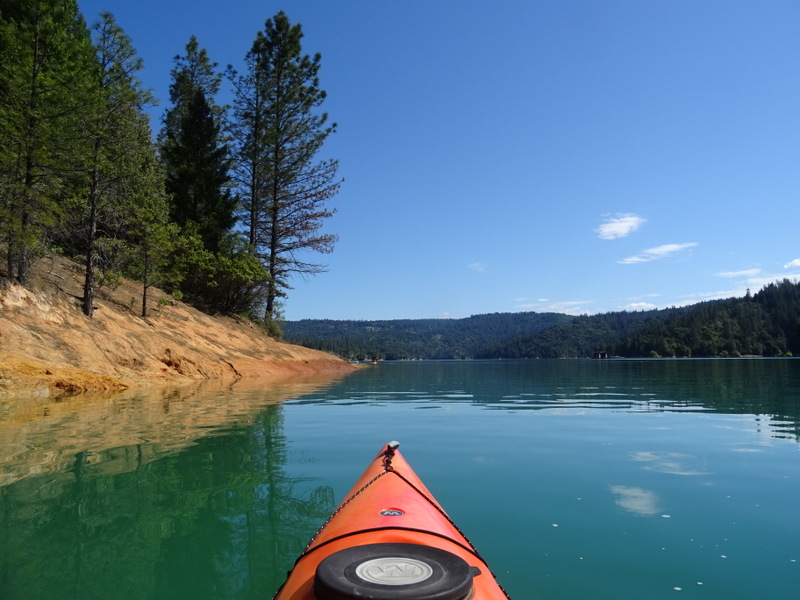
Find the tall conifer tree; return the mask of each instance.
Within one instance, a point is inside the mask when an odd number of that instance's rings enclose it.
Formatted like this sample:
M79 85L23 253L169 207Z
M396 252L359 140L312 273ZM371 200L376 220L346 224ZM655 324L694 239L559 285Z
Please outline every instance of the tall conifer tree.
M216 63L211 63L205 50L200 48L196 38L192 36L186 46L186 55L176 57L170 90L171 107L166 113L161 138L161 157L166 171L166 191L171 200L171 218L182 227L196 230L208 250L215 252L220 250L222 240L234 225L236 200L231 192L229 171L232 166L228 148L223 137L223 111L214 104L214 96L218 91L221 77L215 72Z
M24 283L32 260L47 244L49 231L58 219L64 199L76 191L70 188L84 158L86 148L79 143L93 56L88 30L74 0L0 0L0 46L2 53L0 64L0 239L6 243L7 275Z
M141 88L136 76L143 67L129 39L115 22L111 13L102 13L100 22L95 28L96 66L92 102L87 108L85 128L89 150L86 171L88 175L88 187L80 216L80 224L84 232L85 269L83 311L89 317L93 316L95 270L100 238L122 238L126 229L125 220L131 213L135 197L143 187L153 194L152 186L141 186L145 178L141 167L147 155L155 155L149 136L141 136L142 127L149 132L144 106L153 100L149 93Z
M178 226L169 220L169 207L164 187L164 173L151 147L151 132L147 118L141 117L134 122L133 132L140 151L130 155L129 161L138 174L135 185L127 189L131 195L130 210L126 215L125 221L127 229L125 237L127 260L125 264L125 272L139 280L142 284L141 307L141 318L147 318L149 293L152 286L175 287L182 281L185 275L176 257L177 249L188 240L180 234Z
M234 134L237 144L237 174L243 200L240 217L247 228L250 242L270 274L265 301L265 322L273 325L277 308L276 300L285 295L292 274L310 275L324 271L324 266L308 259L308 252L330 253L333 249L337 236L321 232L324 220L334 213L324 204L338 192L340 183L336 178L338 163L334 160L319 160L317 156L325 140L337 127L328 123L328 115L317 111L327 95L319 86L320 55L309 56L302 53L301 39L304 35L299 24L292 25L282 10L266 21L265 30L259 33L246 59L247 72L241 76L230 68L228 73L235 86L235 109Z

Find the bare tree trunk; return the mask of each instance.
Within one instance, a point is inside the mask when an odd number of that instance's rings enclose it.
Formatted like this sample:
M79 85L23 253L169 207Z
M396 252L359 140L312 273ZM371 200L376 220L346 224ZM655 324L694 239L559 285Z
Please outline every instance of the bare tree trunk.
M147 311L148 289L150 285L149 280L149 258L146 246L145 247L143 259L144 259L144 264L142 274L143 283L142 296L142 309L141 316L144 320L147 318Z
M97 223L99 184L99 174L96 166L92 172L92 177L89 195L89 224L87 236L87 253L85 267L85 274L83 304L82 309L84 314L89 318L93 318L94 282L94 265L96 252L95 245Z

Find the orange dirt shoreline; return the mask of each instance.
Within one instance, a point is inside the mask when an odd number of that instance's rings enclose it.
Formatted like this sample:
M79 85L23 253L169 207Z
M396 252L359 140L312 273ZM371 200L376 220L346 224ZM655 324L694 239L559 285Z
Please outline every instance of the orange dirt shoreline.
M93 391L110 391L142 386L187 384L210 380L263 379L265 384L290 381L321 375L344 375L355 368L347 362L329 354L274 341L249 321L225 317L212 317L173 299L159 290L151 290L148 306L154 307L146 319L141 318L141 287L133 282L124 282L112 290L101 290L96 299L94 319L85 318L80 309L81 282L79 265L56 256L39 261L29 288L8 281L0 283L0 396L19 395L55 395Z

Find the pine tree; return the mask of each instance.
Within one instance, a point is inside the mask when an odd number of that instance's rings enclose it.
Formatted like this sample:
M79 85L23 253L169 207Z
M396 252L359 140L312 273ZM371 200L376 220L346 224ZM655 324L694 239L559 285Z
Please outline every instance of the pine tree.
M138 152L132 153L130 160L138 175L134 185L129 188L131 195L130 211L126 219L126 256L125 273L142 282L141 317L148 317L148 301L150 288L155 285L173 288L183 280L185 273L176 257L182 246L191 243L169 219L169 207L164 188L164 174L152 149L149 126L145 118L139 118L137 124Z
M283 297L293 274L309 275L324 271L324 266L306 259L308 252L330 253L338 237L320 231L324 220L333 215L333 211L325 207L325 203L338 192L340 184L336 177L338 163L334 160L318 160L317 155L327 137L336 130L336 124L328 125L328 114L316 112L327 95L319 86L320 55L309 56L302 53L301 40L303 33L299 24L292 25L283 11L266 21L264 32L259 33L246 59L247 73L240 75L229 68L229 75L235 87L235 136L237 143L237 172L243 199L241 218L248 231L248 240L269 271L264 313L265 323L274 325L278 298Z
M213 97L219 90L220 76L215 73L216 63L210 63L205 49L200 49L196 38L192 36L186 47L186 57L175 57L176 65L172 72L173 81L170 88L171 107L166 113L161 138L161 157L166 173L166 190L171 199L170 215L182 227L197 230L207 250L217 253L224 237L234 224L236 200L231 192L229 171L232 166L228 148L223 136L223 111L214 104Z
M95 42L97 63L93 102L88 109L85 127L89 156L86 166L88 177L88 189L80 216L84 237L85 269L83 311L89 317L93 316L95 277L99 238L117 238L123 235L125 217L131 212L136 189L143 179L141 168L142 154L154 156L154 149L148 139L142 141L141 130L147 120L143 108L153 99L141 87L135 76L143 67L129 39L115 22L111 13L102 13L100 22L95 28Z
M85 158L85 147L80 146L80 131L93 55L89 34L74 0L31 0L27 2L0 0L0 46L2 53L0 64L0 239L6 243L7 275L25 283L32 260L47 246L49 233L63 211L63 201L75 191L71 188L80 164Z
M267 85L263 80L266 74L264 69L257 68L260 61L260 44L255 44L245 57L246 72L241 75L229 65L226 73L234 88L234 111L235 119L229 124L236 149L233 177L237 185L240 202L239 212L240 220L246 227L248 242L254 250L258 244L258 228L260 207L267 194L268 176L267 171L269 148L265 142L265 134L268 122L268 106Z
M193 36L186 47L186 55L177 57L170 92L172 107L167 111L161 136L161 157L166 173L166 189L170 199L170 216L182 229L183 240L175 256L185 274L181 287L189 299L207 310L229 313L252 313L267 275L263 267L252 254L240 233L233 230L237 199L231 192L230 168L232 164L224 131L225 125L224 110L213 102L221 80L207 54Z

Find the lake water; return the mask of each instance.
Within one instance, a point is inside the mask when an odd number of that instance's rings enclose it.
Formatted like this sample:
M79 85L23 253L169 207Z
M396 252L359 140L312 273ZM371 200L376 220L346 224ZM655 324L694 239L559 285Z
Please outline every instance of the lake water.
M269 599L295 557L384 443L398 438L404 455L488 562L513 599L795 599L800 584L800 360L739 360L569 361L380 363L341 379L261 389L240 385L77 398L56 402L32 398L0 402L0 599Z

